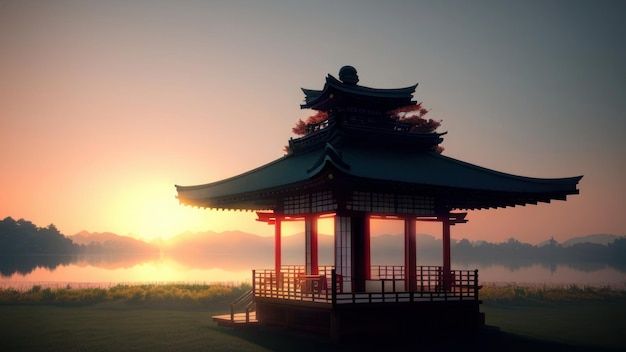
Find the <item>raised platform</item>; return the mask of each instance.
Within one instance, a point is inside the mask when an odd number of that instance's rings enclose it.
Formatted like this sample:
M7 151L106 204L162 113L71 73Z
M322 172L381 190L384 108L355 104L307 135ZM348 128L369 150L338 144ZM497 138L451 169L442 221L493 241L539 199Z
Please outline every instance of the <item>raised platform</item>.
M256 326L277 327L323 334L338 340L366 334L387 335L393 338L419 333L423 336L440 332L472 332L484 325L484 314L480 312L478 272L469 270L455 270L444 276L441 267L419 266L416 271L415 289L407 292L404 277L405 273L402 267L376 266L371 280L365 280L364 291L352 292L353 284L336 274L333 267L320 267L316 275L305 275L303 266L287 266L279 274L272 270L253 270L253 288L231 304L231 313L213 317L219 326L236 328ZM245 310L250 312L246 318Z
M332 339L341 339L352 336L362 336L366 334L401 336L419 333L426 337L431 333L459 331L471 332L484 325L484 314L479 311L480 301L475 300L437 301L426 300L422 301L339 304L335 305L300 301L301 302L267 298L257 298L256 305L257 313L262 326L278 326L290 329L328 334Z

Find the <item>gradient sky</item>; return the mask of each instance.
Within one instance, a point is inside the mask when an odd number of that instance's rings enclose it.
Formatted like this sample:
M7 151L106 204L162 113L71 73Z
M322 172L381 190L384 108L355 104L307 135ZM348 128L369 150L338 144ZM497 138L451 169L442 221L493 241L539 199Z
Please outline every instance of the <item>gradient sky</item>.
M626 191L626 4L622 1L198 1L0 1L0 217L26 218L39 226L55 225L67 236L83 230L129 234L146 239L171 236L184 231L221 231L238 229L262 235L273 234L272 227L254 221L254 213L209 211L182 206L176 201L174 184L191 185L212 182L252 169L282 156L294 123L312 112L298 108L304 97L299 88L321 89L328 73L336 76L341 65L356 66L362 85L391 89L419 83L415 97L431 109L429 117L443 120L440 131L449 131L442 145L447 156L508 173L537 177L561 177L583 175L579 195L549 204L469 212L469 223L453 227L452 237L500 242L512 237L531 243L597 233L626 234L626 218L623 214ZM375 223L376 233L400 233L396 222ZM435 227L418 225L418 231L439 235Z

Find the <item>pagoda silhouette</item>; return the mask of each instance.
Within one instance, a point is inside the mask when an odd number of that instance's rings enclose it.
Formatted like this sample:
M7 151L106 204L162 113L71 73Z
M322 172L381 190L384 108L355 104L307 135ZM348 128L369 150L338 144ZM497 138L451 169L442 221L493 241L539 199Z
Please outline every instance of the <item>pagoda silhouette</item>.
M390 117L389 111L418 104L413 98L417 85L394 89L383 89L360 86L356 68L344 65L340 70L338 79L328 74L322 90L302 89L305 99L300 108L326 113L328 118L322 122L308 125L304 136L290 139L287 153L281 158L236 176L207 184L191 186L176 186L180 203L210 209L255 211L259 219L275 227L274 268L252 270L252 290L231 305L231 314L213 317L221 325L245 325L276 326L325 333L336 339L366 333L401 335L430 331L448 332L473 330L486 324L480 308L478 270L452 270L450 252L451 226L467 222L466 211L524 205L565 199L569 195L578 194L577 186L582 176L559 178L532 178L503 173L444 156L437 150L445 133L414 131L409 124ZM404 266L371 265L370 257L370 219L395 219L404 221ZM416 235L417 223L422 221L441 222L443 261L439 266L418 266ZM305 247L300 265L283 265L281 261L281 224L286 221L303 221L305 226ZM334 221L334 264L321 266L318 261L318 218L332 217Z

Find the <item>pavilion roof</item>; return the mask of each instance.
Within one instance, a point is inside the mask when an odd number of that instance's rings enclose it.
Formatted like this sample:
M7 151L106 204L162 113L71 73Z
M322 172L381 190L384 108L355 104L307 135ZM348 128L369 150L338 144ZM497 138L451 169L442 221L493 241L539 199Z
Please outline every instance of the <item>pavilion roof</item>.
M176 186L179 201L184 204L210 208L240 210L284 210L284 201L288 200L290 208L294 199L311 194L332 194L332 199L324 210L332 209L343 210L342 206L366 193L375 195L376 199L390 195L404 206L405 199L431 199L434 205L430 208L416 205L410 210L402 206L402 211L422 211L445 212L455 209L483 209L565 200L567 195L578 194L577 184L583 176L559 178L532 178L496 171L451 158L432 151L442 140L442 133L416 133L398 128L385 115L386 111L415 103L412 99L416 86L393 89L381 89L359 86L356 68L344 65L339 72L339 80L328 74L323 90L304 90L306 103L301 107L322 110L334 109L327 120L315 126L308 135L290 140L289 153L281 158L242 174L213 183L191 186ZM305 207L294 206L291 210L305 212ZM379 118L378 124L370 122Z
M577 185L582 176L559 178L536 178L513 175L474 165L433 152L406 153L374 147L344 145L339 152L332 145L328 144L323 148L305 153L290 154L248 172L218 182L193 186L177 186L179 201L184 204L213 208L252 210L271 209L275 200L291 192L299 192L330 168L337 176L349 181L350 185L384 189L401 185L406 189L428 190L429 194L434 194L448 209L481 209L548 202L554 199L564 200L567 195L578 194Z

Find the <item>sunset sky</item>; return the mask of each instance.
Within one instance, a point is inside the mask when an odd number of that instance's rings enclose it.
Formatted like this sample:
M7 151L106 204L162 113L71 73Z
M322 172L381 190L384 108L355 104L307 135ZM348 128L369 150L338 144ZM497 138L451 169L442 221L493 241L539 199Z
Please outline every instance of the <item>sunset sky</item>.
M233 176L281 157L296 121L313 113L299 108L304 96L300 88L321 89L327 74L337 75L339 68L348 64L357 68L361 85L383 88L403 87L419 83L415 97L430 109L429 117L443 121L439 131L449 131L442 145L447 156L508 173L537 177L562 177L584 175L577 194L565 202L469 212L469 223L453 227L452 238L500 242L512 237L533 244L553 237L558 240L594 233L626 234L624 203L626 187L626 1L188 1L0 1L0 217L26 218L41 227L54 223L63 234L72 235L80 231L111 232L146 239L169 237L184 231L222 231L235 229L270 236L274 228L255 221L255 213L207 211L178 205L174 185L202 184ZM375 233L400 233L398 223L375 223ZM418 231L439 236L438 229L418 224ZM296 225L287 231L302 231Z

